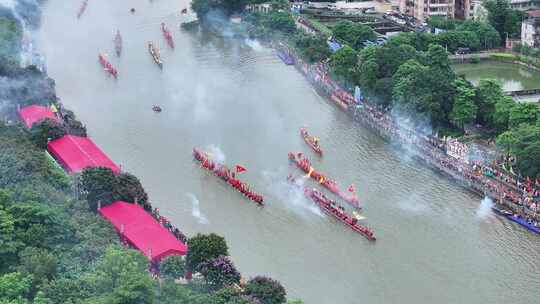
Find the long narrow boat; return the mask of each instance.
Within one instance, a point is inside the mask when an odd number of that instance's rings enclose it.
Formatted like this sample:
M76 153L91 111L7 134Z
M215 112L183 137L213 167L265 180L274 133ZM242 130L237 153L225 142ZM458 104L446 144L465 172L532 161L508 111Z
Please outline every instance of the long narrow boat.
M251 200L258 204L262 206L263 205L264 197L256 192L250 190L248 185L236 178L234 173L230 172L229 168L225 165L212 161L209 156L205 153L193 147L193 155L195 159L201 163L201 167L211 172L216 176L220 178L232 187Z
M77 14L77 18L80 19L80 18L84 13L86 9L88 4L88 0L84 0Z
M312 136L310 136L305 128L301 128L300 131L300 133L306 143L307 144L317 153L322 156L323 152L319 144L319 140L316 138Z
M370 228L359 224L357 219L349 216L342 210L338 208L335 202L329 199L321 192L314 188L305 190L306 195L310 198L326 213L332 216L351 228L354 231L361 234L369 240L373 241L377 240L373 232Z
M328 178L324 175L315 170L312 166L311 163L307 157L304 157L302 153L296 153L289 152L289 160L294 163L310 177L319 183L333 193L337 195L351 205L352 207L359 208L359 201L357 196L354 191L350 191L349 190L350 194L345 193L339 189L339 185L334 181Z
M538 223L537 221L536 226L534 222L530 222L518 215L508 215L507 217L508 219L517 223L529 230L537 233L540 234L540 223Z
M123 43L122 37L119 30L117 30L114 40L115 50L117 56L120 57L122 50L122 41Z
M161 25L162 32L167 43L173 50L175 47L174 41L172 35L166 26L165 23L162 22Z
M98 56L99 61L104 70L107 72L116 79L118 75L118 71L114 67L108 60L106 54L102 53L101 52Z
M348 216L345 212L344 208L334 201L328 198L320 191L314 188L312 189L305 187L304 190L304 194L322 209L326 214L330 215L338 220L350 228L354 231L361 234L369 240L374 241L376 240L373 231L369 228L360 224L357 219L362 217L358 215L354 216ZM288 182L294 182L294 179L290 174L288 178Z
M163 63L160 56L158 47L157 49L152 42L149 42L148 45L148 50L154 61L161 69L163 67Z

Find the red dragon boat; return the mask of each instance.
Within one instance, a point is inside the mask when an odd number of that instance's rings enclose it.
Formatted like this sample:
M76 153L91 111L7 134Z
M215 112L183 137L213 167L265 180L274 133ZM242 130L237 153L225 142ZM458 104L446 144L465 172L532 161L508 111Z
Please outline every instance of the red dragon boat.
M304 190L304 194L321 208L326 214L330 215L338 220L350 228L354 231L361 234L369 240L374 242L376 239L372 230L369 228L360 224L358 221L361 217L357 215L355 216L348 216L345 212L344 208L334 201L328 198L320 191L314 188L312 189L305 187ZM294 178L290 174L287 178L289 182L294 182Z
M100 63L104 69L106 71L116 79L118 75L118 72L108 60L106 54L100 53L98 57Z
M86 9L88 4L88 0L84 0L77 14L77 18L80 19L81 15L82 16Z
M254 192L250 190L248 185L236 178L234 173L225 165L212 161L206 153L199 150L193 147L193 155L195 159L201 163L201 167L206 169L211 172L216 176L223 180L232 187L238 191L251 200L262 206L264 200L263 196Z
M175 48L174 40L173 39L172 35L166 26L165 23L162 22L161 24L161 28L165 39L170 47L173 49Z
M122 37L119 30L117 30L114 40L115 50L117 56L120 57L122 50Z
M305 128L301 128L300 131L300 133L306 143L307 144L317 153L321 156L322 156L323 152L319 144L319 139L313 136L310 136Z
M348 203L355 208L359 208L359 203L358 198L351 184L349 188L350 195L340 190L338 184L313 168L308 158L303 156L301 152L295 154L289 151L289 160L294 163L310 177L319 183L333 193L337 195Z

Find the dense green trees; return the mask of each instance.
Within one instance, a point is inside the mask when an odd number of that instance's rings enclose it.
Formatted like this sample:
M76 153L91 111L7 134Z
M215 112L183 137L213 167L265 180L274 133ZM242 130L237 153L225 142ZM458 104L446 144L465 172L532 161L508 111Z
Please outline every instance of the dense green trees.
M334 37L339 41L348 45L356 49L362 48L362 43L367 40L371 40L376 38L376 34L369 26L351 22L352 21L340 21L332 28L332 32Z
M97 207L98 200L101 202L101 206L105 206L115 201L119 200L143 205L147 209L151 209L148 200L148 196L137 177L128 173L123 173L115 174L111 169L102 167L86 168L81 175L80 181L81 191L85 196L94 211Z
M34 124L30 130L32 139L37 146L43 149L45 149L49 140L54 140L66 135L66 130L57 122L50 119L46 119Z
M295 22L294 21L289 13L276 11L269 14L269 18L267 22L268 27L273 30L280 31L285 33L289 33L289 34L294 32L296 28Z
M246 294L250 295L258 299L261 303L266 304L280 304L286 302L286 292L282 285L277 281L270 278L265 277L261 276L257 276L248 281L245 287Z
M81 175L80 181L81 187L81 191L86 194L85 197L89 204L92 210L96 210L98 207L98 201L100 201L102 207L112 203L114 200L114 194L116 186L116 175L109 168L100 167L96 168L86 168Z
M234 13L242 12L245 6L249 2L246 0L192 0L191 3L191 8L197 15L200 20L204 20L207 14L212 11L219 11L225 14L225 16L229 16Z
M189 271L198 271L199 267L202 263L207 262L222 255L227 257L228 253L228 247L226 243L224 238L213 233L206 235L198 234L190 238L188 242L189 251L186 257L186 266Z
M160 271L163 276L167 278L176 279L185 276L186 265L185 258L181 256L175 256L170 256L165 258L160 264Z
M236 268L233 262L226 256L221 255L208 261L204 262L199 265L200 273L204 276L207 283L214 288L217 289L228 286L231 286L240 282L241 276L239 272Z
M330 57L331 53L326 41L323 37L307 34L300 32L294 38L294 43L295 47L299 50L301 56L305 59L310 63L314 63L319 62L329 57Z
M450 114L450 119L458 128L463 129L465 125L471 123L475 121L478 109L477 105L475 103L476 92L474 87L469 82L462 78L457 78L454 84L456 89L456 92L453 106L452 107L452 111Z
M333 70L335 74L349 80L354 80L356 72L357 52L349 46L345 45L334 53L331 57L331 65Z
M517 166L518 170L525 176L536 177L540 177L540 127L536 125L522 124L521 125L503 133L497 137L497 144L503 149L509 153L515 155L518 161Z
M481 48L488 49L500 46L501 42L501 38L495 28L491 24L479 21L473 20L467 20L458 26L457 30L462 31L466 31L474 33L478 39L481 46Z
M488 12L488 20L491 25L496 29L499 34L502 41L505 41L507 35L513 38L519 38L521 31L521 22L523 17L523 13L517 10L511 9L509 0L487 0L484 2L484 6Z
M454 89L453 85L454 75L449 66L447 56L444 56L445 51L440 45L431 45L424 58L427 65L421 64L416 60L412 59L400 66L398 70L394 75L394 84L393 93L394 101L398 107L409 115L414 116L423 121L427 121L434 126L446 125L449 121L448 113L452 111L454 93Z

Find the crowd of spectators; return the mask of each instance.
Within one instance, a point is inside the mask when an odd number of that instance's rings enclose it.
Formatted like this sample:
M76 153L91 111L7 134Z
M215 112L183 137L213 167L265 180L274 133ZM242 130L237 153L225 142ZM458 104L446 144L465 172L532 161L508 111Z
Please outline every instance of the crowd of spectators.
M514 160L510 157L506 157L499 162L488 162L480 160L470 161L469 157L470 150L468 146L453 138L439 137L401 124L386 110L372 103L366 98L356 99L346 90L337 83L331 79L328 65L324 63L309 65L296 56L297 67L318 90L328 96L333 100L338 96L340 106L346 105L348 111L352 113L355 118L367 124L382 136L391 140L396 141L430 164L459 180L477 192L489 196L516 215L520 216L530 221L536 222L540 221L540 181L527 178L521 178L512 171L511 166ZM506 170L505 163L510 169Z

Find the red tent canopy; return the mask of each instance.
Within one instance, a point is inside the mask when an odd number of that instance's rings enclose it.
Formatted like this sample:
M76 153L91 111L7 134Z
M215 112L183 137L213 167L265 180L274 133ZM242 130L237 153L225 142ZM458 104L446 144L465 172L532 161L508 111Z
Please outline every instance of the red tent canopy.
M113 224L118 232L129 241L130 244L142 252L145 256L149 257L154 261L158 261L170 255L185 255L187 252L187 246L180 241L170 233L167 229L162 226L147 212L142 207L138 205L121 201L117 201L112 204L99 209L99 213Z
M36 105L32 105L23 108L19 110L19 115L21 119L27 127L27 128L31 128L34 123L38 122L47 118L51 119L58 122L58 118L54 114L48 107Z
M120 173L120 170L95 144L91 139L85 137L81 137L70 135L66 135L48 143L48 150L61 164L69 173L74 173L79 172L88 167L108 167L116 173Z

